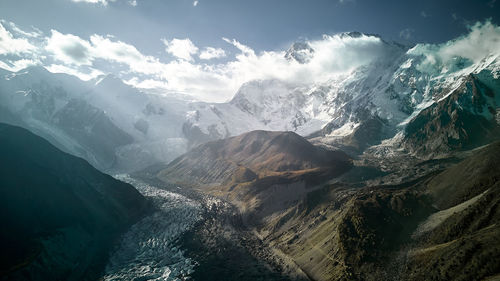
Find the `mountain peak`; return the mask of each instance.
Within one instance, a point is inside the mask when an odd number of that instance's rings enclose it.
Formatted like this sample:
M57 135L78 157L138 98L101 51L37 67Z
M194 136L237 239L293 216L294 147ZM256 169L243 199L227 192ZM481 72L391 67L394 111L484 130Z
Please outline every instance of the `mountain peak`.
M291 47L286 51L285 58L289 60L289 61L294 60L301 64L304 64L309 62L313 57L315 52L313 48L306 42L294 42Z
M343 32L338 35L342 38L349 38L347 37L354 38L359 38L363 36L374 37L380 38L381 40L381 36L378 34L365 33L357 31L352 31L348 32Z
M232 172L242 167L250 170L260 176L279 173L304 171L314 169L324 169L330 171L334 174L349 168L350 158L343 152L327 150L313 145L296 133L287 131L283 132L273 131L256 130L238 136L216 141L209 142L199 146L170 163L166 169L160 173L160 177L175 181L211 184L217 183L226 184L231 180Z
M101 75L95 79L97 80L95 84L98 85L104 85L108 86L119 85L124 85L124 82L119 78L113 74L104 74L106 75Z

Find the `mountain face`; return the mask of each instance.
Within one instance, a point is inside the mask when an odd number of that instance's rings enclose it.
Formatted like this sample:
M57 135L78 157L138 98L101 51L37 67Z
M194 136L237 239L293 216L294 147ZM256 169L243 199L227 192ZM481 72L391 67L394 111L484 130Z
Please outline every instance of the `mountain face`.
M314 55L314 49L306 42L296 42L292 44L292 46L286 51L285 56L285 58L289 60L294 60L302 64L310 62L311 59Z
M432 49L425 45L417 45L410 49L400 45L384 42L382 46L386 55L368 64L355 69L348 73L339 74L324 82L305 85L294 85L277 79L252 81L243 85L229 103L206 106L194 107L191 116L196 117L188 119L184 126L184 131L197 131L205 141L237 135L252 128L257 129L282 131L289 130L312 139L314 143L326 144L346 149L355 154L362 153L366 148L379 144L384 140L394 145L393 149L404 148L423 157L431 157L437 153L440 147L468 147L481 145L482 141L459 137L455 142L441 137L438 144L436 139L426 144L426 140L418 139L417 131L424 131L435 126L435 120L446 117L440 116L442 108L454 103L456 108L454 115L456 126L455 131L462 130L462 126L474 126L466 119L483 119L484 134L495 136L498 124L498 97L500 89L498 82L500 64L497 53L489 54L476 61L459 57L445 63L430 63L427 57L433 57ZM298 44L290 49L308 48ZM431 146L435 148L424 150L415 148ZM343 35L356 38L356 33Z
M16 73L8 73L3 75L0 81L1 121L27 128L42 136L62 150L83 158L99 169L110 171L133 171L158 162L167 162L186 150L186 142L182 135L182 125L186 104L175 99L163 98L152 95L147 95L125 84L120 80L112 76L105 76L86 82L65 74L53 74L41 67L31 67Z
M483 280L487 277L498 276L499 246L497 239L500 229L498 225L500 214L498 210L500 169L500 143L496 142L471 152L468 157L437 172L431 173L425 177L398 185L353 185L345 181L328 184L307 194L301 201L276 215L270 217L258 229L270 246L281 250L296 262L301 269L314 280ZM413 166L413 172L422 168L421 164Z
M164 181L190 187L199 188L205 192L227 197L240 204L249 220L262 217L263 213L268 214L278 211L291 202L300 198L312 188L322 182L336 177L348 171L352 166L350 157L340 151L333 151L312 145L302 137L292 132L254 131L223 140L214 141L201 145L178 158L173 161L158 173L158 178Z
M495 86L491 87L482 82L479 75L471 74L462 81L460 86L443 99L423 110L405 126L403 145L409 150L421 155L434 156L458 150L468 149L489 143L500 136L500 125L498 121L498 112L500 108L500 93Z
M231 175L237 170L245 169L244 175L253 175L250 180L258 175L270 175L288 171L295 171L319 169L334 169L344 170L349 161L349 157L340 151L330 151L323 148L314 146L306 140L293 132L252 131L239 136L217 141L213 141L199 146L171 162L160 175L165 178L172 178L180 182L193 185L208 184L224 185L231 181Z
M0 202L2 231L0 232L2 247L0 280L89 280L97 277L103 269L108 251L118 234L140 218L148 208L143 196L132 187L98 171L85 161L60 151L46 141L24 129L0 123L0 148L2 156L0 160Z

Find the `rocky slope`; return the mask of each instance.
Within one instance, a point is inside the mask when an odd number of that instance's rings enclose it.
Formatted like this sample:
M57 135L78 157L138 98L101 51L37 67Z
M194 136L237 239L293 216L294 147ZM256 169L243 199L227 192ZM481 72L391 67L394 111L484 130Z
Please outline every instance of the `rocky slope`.
M353 184L343 183L331 184L309 193L304 200L270 220L260 231L271 247L277 247L290 257L314 280L479 280L499 274L498 261L500 255L499 246L494 237L498 236L498 180L500 176L499 161L499 142L475 151L469 157L457 164L453 164L440 173L432 173L425 177L405 184L357 187Z
M321 182L338 176L350 169L351 163L350 159L345 153L338 151L332 151L310 144L307 140L292 132L281 132L253 131L242 135L201 145L173 161L158 173L158 177L164 181L196 188L221 196L230 197L234 202L238 202L249 216L253 216L253 212L262 213L272 213L303 196L314 186Z
M449 147L455 157L426 160L396 152L386 157L368 153L355 160L353 168L327 183L327 178L314 173L296 173L297 169L308 169L311 162L321 167L324 159L312 160L309 156L314 155L297 135L257 131L244 135L202 145L173 162L158 175L161 179L187 185L194 184L199 190L223 198L236 205L243 216L243 223L255 231L265 245L291 260L312 280L478 280L499 274L498 261L500 254L495 238L498 234L498 181L500 177L500 144L496 142L471 151L464 147ZM262 137L280 136L278 149L273 149L273 141L266 142ZM446 127L438 127L436 134L446 134ZM296 161L304 165L280 165ZM339 159L333 154L326 159ZM298 141L285 141L291 137ZM468 147L478 146L479 141ZM282 153L290 154L283 158Z
M147 209L147 203L140 193L132 187L98 171L85 161L60 151L46 141L24 129L0 123L0 150L2 156L0 162L0 194L1 224L0 239L2 246L0 280L90 280L98 277L104 267L108 251L114 239L125 229L140 218Z
M477 75L471 74L464 79L459 86L445 97L423 110L413 119L409 122L404 131L403 146L413 152L430 157L448 154L453 151L469 149L483 145L499 138L500 134L500 125L497 116L500 111L500 80L496 79L492 80L495 84L488 85L482 81L481 74Z
M319 169L337 169L341 170L348 161L348 156L338 151L330 151L313 145L303 138L292 132L253 131L238 136L201 145L173 161L161 172L159 176L193 185L224 185L230 182L233 174L237 171L236 176L242 180L250 181L260 176L278 174L284 172Z

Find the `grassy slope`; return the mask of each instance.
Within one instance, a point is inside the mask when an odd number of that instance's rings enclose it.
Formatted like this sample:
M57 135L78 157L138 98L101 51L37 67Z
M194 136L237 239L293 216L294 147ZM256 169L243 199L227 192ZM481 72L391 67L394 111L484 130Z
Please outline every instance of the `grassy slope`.
M476 151L470 157L430 179L425 179L410 186L396 188L378 187L357 189L337 184L312 192L299 204L274 218L261 232L269 233L267 241L292 257L306 273L316 280L395 280L399 278L406 280L477 280L500 273L500 222L500 211L497 207L500 203L500 143L495 143ZM412 236L419 224L434 212L452 207L484 192L485 193L466 207L457 211L432 230L416 240Z

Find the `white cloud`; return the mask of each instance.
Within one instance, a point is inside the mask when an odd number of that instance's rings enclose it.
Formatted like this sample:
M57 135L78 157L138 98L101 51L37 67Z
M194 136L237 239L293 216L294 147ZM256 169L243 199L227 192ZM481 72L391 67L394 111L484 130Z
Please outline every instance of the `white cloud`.
M255 56L255 54L254 50L247 46L241 43L236 40L235 39L231 40L227 38L223 37L222 39L226 42L234 46L238 49L244 54L246 55Z
M243 83L257 79L278 79L296 85L325 81L343 76L360 67L389 56L392 58L405 50L387 43L375 36L351 36L344 34L328 36L305 42L315 50L312 57L305 65L285 58L285 51L268 51L256 52L250 47L234 39L221 38L235 48L235 55L227 58L224 62L210 63L209 59L227 55L223 49L208 47L197 48L190 39L163 39L166 49L175 58L165 62L157 57L141 53L135 46L110 36L92 35L87 40L71 34L63 34L54 30L48 38L32 39L40 45L36 47L20 34L18 39L0 25L0 52L7 52L22 55L22 59L4 58L0 57L0 67L16 71L23 67L33 64L47 65L50 71L67 73L88 80L102 73L113 73L130 84L142 89L152 89L156 92L187 94L201 100L215 102L225 101L232 97ZM426 64L444 63L460 56L473 61L480 60L490 53L498 54L500 47L500 27L487 22L471 26L469 34L442 45L417 45L410 53L427 56ZM195 61L195 54L201 60Z
M35 60L27 59L22 59L14 61L10 60L6 62L0 61L0 68L5 69L12 72L16 72L26 68L30 66L39 64L39 62Z
M131 72L140 73L150 75L159 75L163 66L156 57L144 55L140 52L134 46L121 41L114 41L109 37L103 37L99 35L94 35L90 38L93 48L93 53L96 58L108 61L109 62L115 62L127 66Z
M166 52L167 52L178 58L183 59L188 61L192 61L193 59L192 55L197 53L198 52L198 48L193 44L191 40L187 38L185 39L180 39L174 38L173 40L169 41L165 39L162 39L162 42L165 44L166 48Z
M77 77L82 80L87 81L91 79L93 79L100 75L101 75L105 74L103 72L95 69L90 68L90 72L89 73L83 72L75 68L73 68L63 65L55 64L53 64L45 67L49 72L56 73L64 73L72 75Z
M140 88L151 89L161 89L165 92L187 94L206 101L224 101L232 97L243 83L256 79L279 79L296 84L307 83L329 79L333 76L351 71L361 65L369 63L383 55L386 48L381 39L373 36L361 36L357 38L340 36L325 36L318 40L307 42L315 51L314 56L306 65L285 59L283 51L273 51L256 53L252 48L234 39L222 38L237 49L236 55L224 63L210 64L206 62L195 62L193 57L197 54L201 61L226 56L226 52L221 48L205 47L200 49L189 39L163 39L167 52L173 55L176 59L165 62L156 57L143 54L133 45L118 40L110 36L93 35L87 40L71 34L63 34L53 29L50 37L45 39L46 44L43 49L53 61L47 60L45 63L51 71L68 73L87 80L103 72L112 72L126 79L128 83Z
M208 60L216 58L221 58L226 56L226 54L224 50L220 48L206 47L201 52L199 55L200 60L201 59Z
M135 0L130 0L128 3L132 6L136 7L137 5L137 1Z
M488 56L494 54L498 55L500 51L500 27L493 24L489 21L483 23L477 22L477 23L469 27L470 32L466 35L450 41L446 43L438 45L424 44L420 44L416 46L411 50L409 52L416 55L424 55L426 58L420 66L421 70L426 70L431 71L434 66L452 64L456 61L456 58L463 58L475 63L479 62Z
M169 84L165 81L150 79L141 80L136 77L134 77L126 81L123 82L138 88L145 89L165 89L169 88Z
M103 72L110 72L103 69L108 68L120 77L129 77L126 82L140 88L151 89L161 89L165 92L187 94L206 101L224 101L232 97L239 87L245 82L256 79L268 79L275 78L298 84L328 79L337 74L348 72L383 55L384 43L379 38L371 36L362 36L357 38L338 36L325 36L321 39L308 42L315 51L314 56L309 63L302 65L284 58L284 51L256 53L253 49L233 39L222 38L239 50L234 58L225 63L213 64L194 62L193 55L199 54L200 59L206 60L226 55L224 50L211 47L202 48L201 51L188 39L163 40L166 46L166 50L177 59L162 63L159 58L142 54L135 46L118 40L110 36L92 35L88 41L72 34L63 34L53 29L50 37L46 39L45 49L49 57L64 64L47 61L48 67L51 71L68 73L87 80Z
M193 2L193 6L196 7L197 6L199 2L196 0Z
M109 2L113 2L117 0L70 0L73 2L81 2L95 4L101 4L105 6L107 6Z
M236 59L225 64L219 69L227 79L224 94L226 98L231 97L242 83L256 79L277 79L298 85L305 83L324 81L350 72L360 66L365 65L385 56L392 52L401 50L384 43L380 38L373 36L367 36L363 35L357 38L339 35L325 36L321 39L307 42L315 51L311 60L305 64L287 60L284 51L276 52L262 52L258 54L249 47L235 40L223 38L223 40L234 45L241 52L236 55Z
M430 16L427 12L423 11L421 11L420 14L423 18L426 18Z
M2 19L1 18L0 23L3 24L5 28L5 26L8 25L13 32L18 35L31 38L37 38L42 36L43 34L44 33L40 30L34 27L30 27L32 28L32 31L31 32L23 30L16 25L15 23L11 22Z
M0 55L10 54L19 55L23 53L35 52L37 48L33 45L25 38L15 38L9 31L4 28L3 23L0 23Z
M94 58L92 52L92 47L88 41L84 40L77 36L70 34L63 34L55 30L51 30L51 36L48 40L47 44L45 48L48 51L53 54L55 59L63 62L68 64L83 65L91 65Z

